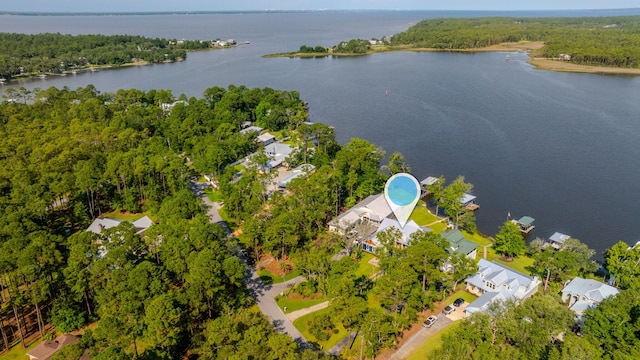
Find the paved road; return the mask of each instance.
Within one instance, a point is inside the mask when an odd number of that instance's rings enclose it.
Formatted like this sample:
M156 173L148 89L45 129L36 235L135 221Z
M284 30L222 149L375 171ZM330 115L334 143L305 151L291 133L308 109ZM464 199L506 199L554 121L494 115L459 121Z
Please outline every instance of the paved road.
M271 285L266 285L262 282L254 268L247 265L248 273L244 280L245 284L255 299L258 306L263 314L272 320L276 331L290 335L302 348L312 348L311 346L297 329L293 325L278 306L274 300L275 296L288 289L305 280L304 277L300 276L285 282ZM229 231L219 214L220 204L210 201L206 196L204 191L208 185L205 183L199 183L191 181L190 186L194 195L201 198L207 206L208 210L208 214L212 223L220 223L225 230ZM246 263L246 259L241 259Z
M399 349L388 359L391 360L400 360L405 359L414 351L427 340L438 332L446 327L452 323L452 320L448 318L443 315L438 315L438 321L430 328L424 328L424 327L413 336Z
M250 272L245 279L245 284L255 299L257 304L264 315L271 319L276 331L290 335L300 346L307 348L311 348L311 346L282 311L276 303L274 299L279 294L301 282L305 281L304 277L300 276L285 282L271 285L265 285L260 279L258 275L252 267L248 267Z

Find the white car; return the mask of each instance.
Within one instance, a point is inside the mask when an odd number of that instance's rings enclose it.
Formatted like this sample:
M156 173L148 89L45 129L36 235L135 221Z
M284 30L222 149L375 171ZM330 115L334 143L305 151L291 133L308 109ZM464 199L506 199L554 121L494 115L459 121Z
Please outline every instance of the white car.
M436 316L432 315L431 315L424 321L423 326L426 328L430 328L438 319Z
M443 311L444 314L446 315L452 313L457 308L452 304L447 306L446 306Z

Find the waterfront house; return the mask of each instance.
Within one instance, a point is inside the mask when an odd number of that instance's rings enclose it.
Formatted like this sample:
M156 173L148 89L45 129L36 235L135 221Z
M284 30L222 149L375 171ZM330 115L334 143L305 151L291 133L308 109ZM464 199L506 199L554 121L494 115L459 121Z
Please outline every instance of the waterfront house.
M486 311L491 303L498 301L505 301L512 300L518 302L531 296L536 293L541 282L537 276L531 277L516 271L506 266L483 259L479 260L477 273L465 279L467 291L480 296L465 308L466 317L473 313Z
M420 182L422 190L422 197L426 196L428 193L428 187L434 184L438 181L438 178L436 177L430 176L420 181Z
M445 249L450 255L456 252L464 254L467 258L471 259L475 259L477 254L477 244L466 239L461 231L457 229L454 230L446 231L440 234L449 242L450 246Z
M273 142L264 147L264 153L269 159L267 166L268 169L275 168L285 164L287 157L293 152L293 148L290 145L278 142Z
M409 220L403 228L397 219L392 219L387 217L382 220L376 232L362 243L362 249L367 252L372 253L377 253L382 245L378 238L378 234L390 228L395 228L401 233L401 237L396 242L395 246L400 249L405 248L410 245L411 235L419 231L428 232L433 231L429 228L418 226L413 220Z
M611 286L592 279L585 279L577 277L565 284L565 286L561 292L563 302L568 303L569 309L575 313L577 321L580 322L582 317L587 309L591 309L596 307L606 298L617 295L619 290Z
M330 231L343 235L347 234L347 232L360 223L364 222L378 226L383 220L391 215L392 211L387 202L383 194L375 194L366 198L351 208L330 221L328 223Z

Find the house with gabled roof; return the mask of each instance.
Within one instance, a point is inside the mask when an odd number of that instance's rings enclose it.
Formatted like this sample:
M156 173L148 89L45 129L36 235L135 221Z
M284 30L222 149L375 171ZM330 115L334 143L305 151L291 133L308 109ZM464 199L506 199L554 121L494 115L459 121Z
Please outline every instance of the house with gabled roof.
M563 302L568 303L570 309L576 314L576 318L580 320L585 311L596 307L606 298L617 295L620 291L616 288L592 279L585 279L578 277L576 277L565 285L561 292Z
M512 300L518 302L531 296L536 293L541 282L537 276L531 277L521 273L501 264L485 260L484 258L479 260L477 273L465 279L467 291L480 296L465 308L465 314L468 316L473 313L486 311L491 303L498 301L503 301Z
M450 246L445 249L450 255L456 252L464 254L467 258L471 259L475 259L477 254L477 244L466 239L461 231L457 229L453 229L455 230L445 231L440 235L449 241Z
M392 211L387 202L383 194L376 194L369 196L348 210L333 219L328 223L330 231L343 235L344 235L350 230L358 224L362 222L367 222L379 225L383 220L391 215Z
M417 225L414 220L409 220L403 228L397 219L384 218L380 224L378 229L370 238L365 240L362 244L362 249L367 252L376 253L378 248L382 245L378 238L378 234L390 228L395 228L400 231L401 235L400 239L396 242L395 246L399 248L405 248L410 245L411 235L418 231L427 232L431 232L431 229Z
M124 220L109 218L96 218L92 223L86 230L99 234L105 229L113 228L121 224ZM133 225L136 230L136 234L140 235L155 223L146 215L141 218L137 220L132 222Z

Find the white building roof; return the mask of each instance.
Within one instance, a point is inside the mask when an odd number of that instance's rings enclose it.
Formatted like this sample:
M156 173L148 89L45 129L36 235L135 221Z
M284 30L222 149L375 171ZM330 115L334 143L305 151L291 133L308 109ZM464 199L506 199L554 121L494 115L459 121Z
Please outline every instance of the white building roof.
M96 218L92 223L86 230L99 234L105 229L107 229L115 227L122 223L124 220L115 219L109 218ZM139 234L143 233L143 232L155 223L147 216L143 216L143 217L131 223L136 229L136 233Z
M420 182L421 185L428 186L434 184L438 179L437 177L429 176Z
M256 126L250 126L241 130L240 129L240 133L245 134L251 132L255 132L259 134L262 132L263 128Z
M369 196L353 207L330 221L329 224L333 226L347 227L353 224L358 220L363 218L367 218L377 222L379 222L388 217L393 213L382 193Z
M569 235L563 234L559 232L555 232L549 239L550 241L558 244L563 245L565 240L569 239L570 237Z
M256 138L258 142L265 143L271 141L275 139L275 136L269 133L265 133L260 135Z
M619 290L611 286L592 279L585 279L578 277L576 277L568 284L563 288L562 292L565 293L582 296L598 303L610 296L618 294Z
M469 313L485 310L489 302L499 300L514 299L518 300L523 299L531 295L537 291L538 285L542 282L536 277L531 277L500 264L488 261L484 259L480 259L478 263L478 272L466 279L467 283L483 291L483 295L470 304L466 310ZM492 295L487 295L487 293L495 293Z
M462 197L459 200L459 202L463 204L467 204L476 199L476 196L466 193L464 193Z
M377 238L377 234L389 228L393 227L397 229L402 233L402 237L399 242L403 244L404 246L408 246L410 242L410 236L414 233L418 231L431 232L432 230L428 228L418 226L413 220L409 220L405 225L403 229L397 219L384 218L381 223L378 229L371 239L376 245L381 245Z

